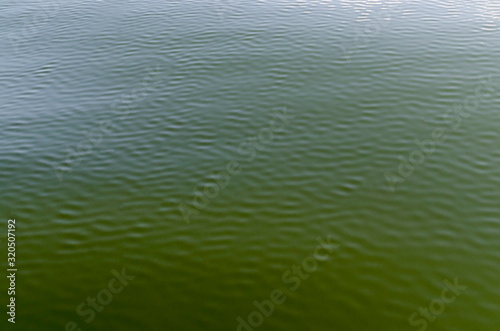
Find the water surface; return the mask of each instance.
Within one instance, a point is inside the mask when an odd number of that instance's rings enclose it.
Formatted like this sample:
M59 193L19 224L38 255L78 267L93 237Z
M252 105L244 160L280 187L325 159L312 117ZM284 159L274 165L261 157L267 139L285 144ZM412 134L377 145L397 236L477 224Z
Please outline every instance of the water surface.
M302 330L383 331L420 330L422 315L410 322L412 314L441 298L445 279L467 286L434 320L425 322L429 330L499 330L500 208L498 203L500 179L499 122L500 69L498 65L500 9L493 1L232 1L74 1L61 2L7 2L0 6L1 73L0 212L3 225L10 218L17 219L17 320L15 328L2 317L5 330L62 330L72 320L83 330L237 330L239 317L246 321L258 302L269 299L272 291L280 288L287 299L252 330ZM135 277L89 324L76 308L89 297L95 297L122 268ZM316 251L319 236L341 245L294 289L281 276ZM227 183L214 187L213 180L235 160L239 166ZM194 207L192 198L210 184L212 197ZM191 208L188 221L178 206ZM452 111L465 101L468 110ZM434 141L421 149L416 141ZM1 302L9 300L2 289Z

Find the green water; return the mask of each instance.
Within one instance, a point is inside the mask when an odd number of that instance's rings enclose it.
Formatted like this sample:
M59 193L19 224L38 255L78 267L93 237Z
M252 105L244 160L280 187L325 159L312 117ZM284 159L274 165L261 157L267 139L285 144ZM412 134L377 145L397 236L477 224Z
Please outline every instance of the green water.
M402 331L407 330L500 331L500 203L499 99L500 93L500 6L493 1L247 1L225 0L203 1L55 1L4 2L0 7L0 101L0 222L1 330L225 330ZM7 220L16 219L16 324L8 322Z

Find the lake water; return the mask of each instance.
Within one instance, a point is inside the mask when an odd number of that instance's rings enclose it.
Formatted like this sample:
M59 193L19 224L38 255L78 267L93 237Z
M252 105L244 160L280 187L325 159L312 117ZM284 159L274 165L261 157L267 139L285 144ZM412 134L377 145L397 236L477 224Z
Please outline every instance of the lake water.
M1 59L0 221L2 330L228 330L401 331L405 330L500 331L500 203L499 99L500 95L500 3L493 1L359 1L353 0L251 1L219 0L172 1L7 1L0 5ZM7 222L16 219L16 324L7 321Z

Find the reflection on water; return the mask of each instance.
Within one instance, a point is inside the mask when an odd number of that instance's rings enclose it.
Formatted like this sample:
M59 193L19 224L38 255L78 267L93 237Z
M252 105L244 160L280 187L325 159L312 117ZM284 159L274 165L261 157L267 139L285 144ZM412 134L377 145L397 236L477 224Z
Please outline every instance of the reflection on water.
M499 330L498 295L499 209L497 195L500 179L498 144L498 88L500 83L498 25L498 5L493 1L207 1L129 1L9 3L0 8L0 34L5 46L0 63L2 108L0 160L2 219L16 218L18 264L16 325L5 325L5 330L63 330L71 320L83 330L351 330L417 330L425 325L436 330ZM315 239L324 236L341 245L329 262L314 263ZM107 305L111 270L123 270L136 278ZM440 299L445 280L468 286L451 304ZM86 323L89 314L76 310L88 298L97 298L93 322ZM281 132L275 110L284 108L291 117Z

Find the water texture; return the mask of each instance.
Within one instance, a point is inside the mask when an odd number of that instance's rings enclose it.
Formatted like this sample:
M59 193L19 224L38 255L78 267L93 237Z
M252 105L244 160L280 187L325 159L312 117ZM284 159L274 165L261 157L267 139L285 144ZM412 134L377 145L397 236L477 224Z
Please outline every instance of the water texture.
M0 224L1 306L7 305L6 250L7 219L16 219L17 277L15 326L1 313L1 330L227 330L402 331L407 330L500 331L500 240L499 169L500 31L500 6L493 1L312 1L238 1L234 0L184 1L53 1L4 2L0 7L0 115ZM96 309L86 299L97 297Z

